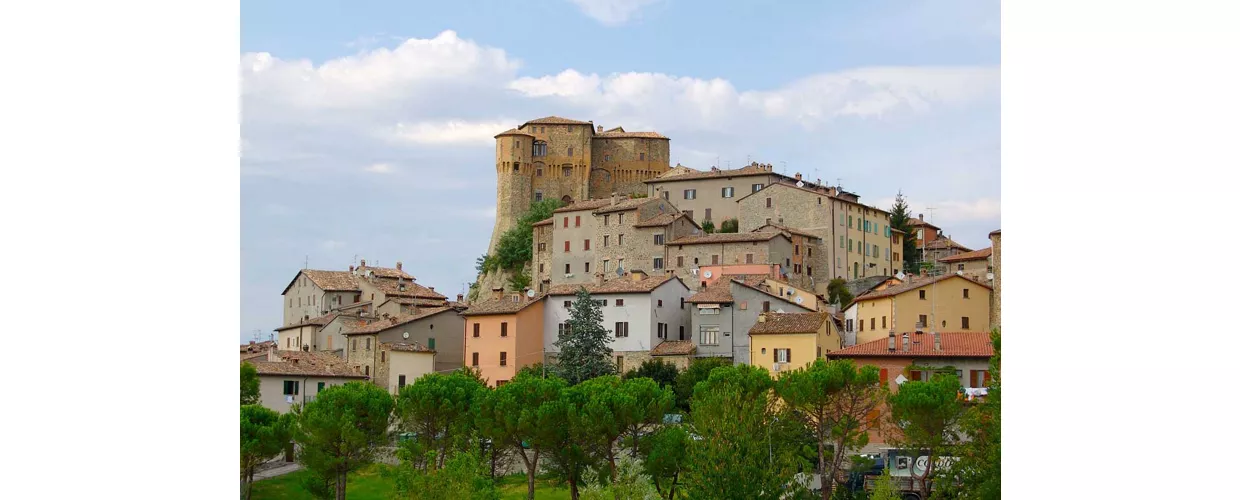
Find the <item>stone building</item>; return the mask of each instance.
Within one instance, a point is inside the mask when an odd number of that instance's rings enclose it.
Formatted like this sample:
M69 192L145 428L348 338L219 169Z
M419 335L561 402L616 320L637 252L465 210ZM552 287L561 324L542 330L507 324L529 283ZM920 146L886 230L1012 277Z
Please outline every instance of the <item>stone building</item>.
M1001 231L997 229L989 234L992 245L992 252L991 259L994 277L993 282L993 290L991 304L991 328L1000 328L1001 308Z
M648 195L653 198L659 197L674 203L699 224L710 221L718 228L724 220L738 218L739 212L736 200L786 177L773 171L770 165L752 163L747 166L737 169L721 169L714 167L707 171L701 171L678 165L657 177L644 181Z
M989 247L976 251L961 253L940 259L938 262L944 266L947 273L961 274L977 281L990 284L993 277L990 259L993 249Z
M694 357L728 357L735 363L748 363L751 358L748 333L757 321L759 314L766 312L811 312L808 308L802 307L779 296L765 286L766 276L730 276L685 299L691 309L691 333L695 348Z
M341 385L354 381L363 381L369 378L348 365L343 359L326 353L270 349L264 357L243 359L241 363L249 363L255 367L259 379L260 405L284 414L291 411L294 405L304 405L312 401L327 387Z
M377 376L376 368L387 362L387 356L379 346L383 343L410 343L415 342L431 351L435 351L434 371L447 372L461 367L464 359L463 339L461 335L465 321L454 308L446 307L421 309L417 314L370 319L363 325L343 333L347 340L346 357L349 364L368 376Z
M700 290L704 287L703 280L707 278L699 271L702 266L724 266L750 264L779 264L782 273L787 275L791 265L794 249L791 237L787 232L771 231L764 232L718 233L685 236L668 242L668 257L671 268L678 274L694 281L689 285L695 290Z

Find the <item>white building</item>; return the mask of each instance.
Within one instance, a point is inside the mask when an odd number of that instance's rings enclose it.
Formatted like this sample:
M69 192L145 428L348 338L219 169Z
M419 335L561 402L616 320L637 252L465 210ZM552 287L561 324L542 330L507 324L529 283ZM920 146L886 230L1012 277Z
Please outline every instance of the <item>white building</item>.
M670 274L663 278L647 277L642 271L635 271L622 279L615 279L599 284L598 279L589 284L556 285L548 293L544 310L544 346L548 355L554 357L559 350L554 345L566 327L577 291L583 287L591 294L592 299L599 302L603 313L603 324L612 334L611 346L620 372L635 369L650 356L650 350L664 341L687 340L691 338L690 325L691 307L683 301L693 294L680 278Z

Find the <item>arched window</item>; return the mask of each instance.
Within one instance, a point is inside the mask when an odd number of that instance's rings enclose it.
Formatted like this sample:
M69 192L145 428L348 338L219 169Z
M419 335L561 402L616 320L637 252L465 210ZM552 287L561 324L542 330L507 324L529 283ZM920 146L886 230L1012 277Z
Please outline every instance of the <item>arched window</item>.
M535 141L533 148L533 157L539 157L546 156L547 152L547 143L544 141Z

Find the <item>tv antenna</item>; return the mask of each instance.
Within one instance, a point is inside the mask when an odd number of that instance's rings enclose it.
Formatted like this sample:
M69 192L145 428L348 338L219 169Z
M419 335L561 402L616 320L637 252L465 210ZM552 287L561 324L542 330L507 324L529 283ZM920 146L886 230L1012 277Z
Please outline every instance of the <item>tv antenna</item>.
M308 269L308 255L305 256L305 257L303 269Z

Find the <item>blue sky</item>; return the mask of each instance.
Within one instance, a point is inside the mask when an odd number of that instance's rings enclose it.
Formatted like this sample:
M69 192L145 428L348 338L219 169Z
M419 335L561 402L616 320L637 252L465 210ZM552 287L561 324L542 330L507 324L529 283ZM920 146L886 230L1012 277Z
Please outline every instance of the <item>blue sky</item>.
M630 129L652 129L671 137L673 161L695 168L741 166L750 158L828 181L838 179L865 202L888 208L897 190L903 190L916 213L934 205L934 221L966 246L986 247L986 234L999 226L999 1L948 0L779 2L779 10L757 1L597 0L493 1L469 2L246 2L242 4L242 173L242 340L280 325L280 292L307 259L314 268L343 269L359 257L388 266L399 260L418 281L452 296L473 278L473 259L484 252L493 223L495 179L492 135L526 120L552 114Z

